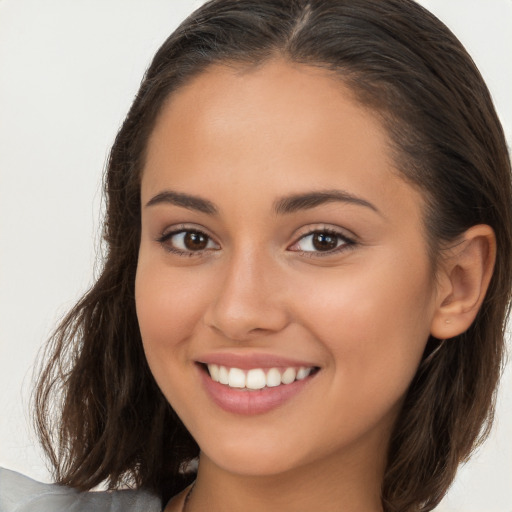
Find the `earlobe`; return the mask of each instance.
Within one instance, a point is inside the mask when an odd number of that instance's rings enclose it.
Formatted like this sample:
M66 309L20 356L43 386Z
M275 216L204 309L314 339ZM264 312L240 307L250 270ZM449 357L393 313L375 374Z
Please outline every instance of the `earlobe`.
M436 308L431 327L431 335L439 339L449 339L466 331L474 320L486 294L494 268L496 253L496 239L493 229L487 225L476 225L467 230L461 237L459 242L449 249L440 266L439 282Z

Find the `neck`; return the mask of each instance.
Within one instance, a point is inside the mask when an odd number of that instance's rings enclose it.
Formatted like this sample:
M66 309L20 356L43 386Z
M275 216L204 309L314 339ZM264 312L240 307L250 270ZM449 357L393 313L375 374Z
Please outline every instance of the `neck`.
M187 508L187 512L206 510L210 512L227 512L243 510L247 512L259 512L263 510L278 510L282 512L304 512L314 510L325 512L382 512L380 493L385 464L385 457L376 457L373 451L373 456L362 459L351 454L333 454L327 459L323 457L319 463L314 462L276 475L243 475L232 473L218 466L204 454L201 454L196 484Z

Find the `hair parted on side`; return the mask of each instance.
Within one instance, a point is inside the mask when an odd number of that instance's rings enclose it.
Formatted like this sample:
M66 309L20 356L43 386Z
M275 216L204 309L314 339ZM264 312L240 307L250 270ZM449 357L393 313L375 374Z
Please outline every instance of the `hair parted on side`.
M489 224L495 232L498 250L494 273L481 310L468 332L442 343L430 338L423 360L410 387L391 440L382 491L385 512L430 511L439 503L454 478L458 466L488 434L504 352L504 330L508 315L512 282L512 220L510 160L503 132L483 78L459 41L439 20L412 0L211 0L191 15L164 43L155 55L113 146L105 178L106 214L103 231L108 251L98 280L64 319L51 339L35 396L36 426L58 482L86 491L104 481L112 489L126 482L158 493L165 500L183 488L192 478L179 469L198 454L198 447L156 385L145 359L135 310L134 287L140 235L140 180L147 142L163 104L171 94L214 63L253 67L275 57L324 68L351 88L359 102L374 111L388 131L398 173L423 192L427 205L424 217L434 269L445 245L475 224Z

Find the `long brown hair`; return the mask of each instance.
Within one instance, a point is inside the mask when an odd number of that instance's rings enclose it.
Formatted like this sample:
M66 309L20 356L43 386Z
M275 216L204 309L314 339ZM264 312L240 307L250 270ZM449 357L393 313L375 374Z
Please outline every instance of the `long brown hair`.
M458 466L486 436L492 421L494 397L503 359L505 323L508 315L512 280L512 222L510 162L503 132L487 89L475 65L458 40L437 18L411 0L212 0L196 11L166 40L154 58L112 148L105 179L106 205L104 236L108 250L99 279L60 324L52 338L35 396L36 426L59 482L85 491L104 481L111 489L127 483L159 493L165 501L191 479L179 469L198 454L198 447L158 388L145 361L135 309L134 287L140 232L140 178L147 141L163 104L170 94L214 63L228 62L237 65L257 65L277 55L290 61L327 68L352 89L361 104L373 110L388 130L398 172L423 193L427 206L424 214L432 262L437 262L444 243L453 240L474 224L489 224L496 233L498 250L495 269L487 295L474 323L467 332L443 343L430 338L422 362L408 392L392 436L382 491L383 507L388 512L433 510L453 480Z

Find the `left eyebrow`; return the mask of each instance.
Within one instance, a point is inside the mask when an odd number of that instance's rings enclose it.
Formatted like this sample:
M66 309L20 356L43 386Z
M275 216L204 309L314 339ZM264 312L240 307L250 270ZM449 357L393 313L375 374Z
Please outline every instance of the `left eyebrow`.
M364 199L356 196L345 191L339 190L329 190L325 191L316 191L288 196L277 200L274 204L274 210L276 214L288 214L303 210L311 209L324 204L332 202L339 202L353 204L371 209L377 213L382 215L376 206Z

